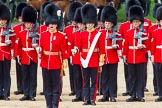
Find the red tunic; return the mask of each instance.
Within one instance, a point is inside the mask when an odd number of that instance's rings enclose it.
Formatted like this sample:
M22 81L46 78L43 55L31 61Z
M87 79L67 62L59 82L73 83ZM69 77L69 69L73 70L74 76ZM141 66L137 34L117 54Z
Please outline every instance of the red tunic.
M124 44L123 51L123 55L127 57L127 62L131 64L135 64L142 63L146 62L146 58L145 55L147 50L148 44L148 40L142 41L142 44L146 46L145 47L144 49L136 49L136 48L138 44L138 39L134 39L134 34L140 31L132 29L128 31L126 36L126 40Z
M73 37L73 34L77 29L79 27L71 25L66 27L65 26L64 32L66 36L67 40L68 48L67 52L68 50L67 55L67 56L69 59L71 55L72 57L71 50L71 41Z
M48 30L48 27L46 25L42 25L38 27L38 33L41 33Z
M158 25L154 25L150 27L148 32L149 40L149 44L150 42L149 47L150 51L151 49L152 40L153 36L153 32L157 29L158 29L159 26Z
M104 41L105 49L105 59L104 64L112 64L120 62L119 61L118 55L118 51L121 51L122 43L121 44L122 40L120 41L116 41L118 46L120 47L117 49L113 49L112 46L112 39L109 38L109 34L112 34L114 32L112 31L108 31L108 32L105 30L101 31L103 32L105 43ZM121 36L117 36L116 38L121 38Z
M84 59L86 59L88 52L83 51L86 50L88 50L90 47L92 43L94 38L98 32L95 28L95 30L91 32L86 31L82 32L82 34L80 38L80 41L78 42L79 46L78 47L81 52L81 57ZM91 57L89 62L88 67L98 67L99 65L99 54L104 54L105 50L104 52L104 43L103 45L104 41L104 37L102 33L101 33L100 37L97 42L95 48L95 49L99 49L99 51L97 52L93 52L92 56Z
M30 60L31 60L36 63L38 62L38 59L36 49L32 47L32 38L29 37L29 32L28 32L25 30L21 31L23 32L19 32L19 36L18 47L18 56L20 57L21 61L21 63L25 65L29 65L30 64Z
M153 37L151 47L151 53L154 57L154 61L152 62L158 63L162 63L162 37L161 33L162 35L162 30L161 29L157 29L152 33Z
M23 31L25 28L26 27L21 24L19 24L15 26L14 25L13 29L16 34L15 42L14 53L14 57L17 57L17 53L18 45L19 36L19 32Z
M15 37L14 35L14 37L10 37L9 40L11 40L12 43L11 46L6 45L5 42L5 36L3 36L1 35L4 30L6 30L6 28L0 28L0 61L4 61L4 58L8 59L6 60L11 60L11 49L14 49Z
M71 49L73 49L73 48L78 46L79 43L78 43L80 39L82 32L78 31L76 32L74 32L72 37L71 44ZM72 55L72 64L76 64L81 65L80 58L80 51L78 51L77 54L76 53L73 57Z
M67 59L67 46L66 41L64 35L60 32L56 32L53 34L49 33L51 32L45 31L47 32L43 32L42 35L41 33L42 37L40 40L40 46L42 50L41 57L41 61L40 65L42 68L53 69L60 69L62 66L62 59L65 60L63 59ZM44 51L54 52L58 52L61 54L59 55L48 55L44 54Z
M144 28L148 34L149 28L152 26L152 22L148 19L144 18Z

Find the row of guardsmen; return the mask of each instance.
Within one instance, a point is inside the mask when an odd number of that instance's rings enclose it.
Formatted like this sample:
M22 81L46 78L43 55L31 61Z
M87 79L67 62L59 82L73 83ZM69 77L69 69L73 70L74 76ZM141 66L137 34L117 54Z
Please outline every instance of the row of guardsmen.
M30 100L35 102L37 83L38 52L41 60L40 65L42 69L43 83L43 93L45 96L46 104L47 108L58 108L62 89L62 77L69 67L69 71L71 92L69 95L76 95L72 102L84 101L83 105L95 105L97 89L103 96L98 102L103 102L107 101L116 102L117 94L117 74L119 58L123 58L125 72L126 86L126 93L123 93L123 96L130 95L130 98L126 99L127 102L139 101L144 103L144 92L146 84L146 76L147 54L151 59L153 64L154 74L154 87L155 91L154 95L160 96L154 100L157 102L162 100L161 69L162 55L161 57L162 45L161 31L162 19L162 4L155 4L153 11L153 16L156 20L156 24L152 25L148 19L144 18L146 9L144 0L129 0L126 4L126 15L129 20L121 24L118 31L117 24L117 20L118 18L116 9L110 6L102 6L98 8L90 4L83 5L78 2L74 2L69 5L68 18L72 23L71 25L64 28L64 33L60 32L63 28L63 13L60 8L49 2L45 2L41 7L41 14L44 20L45 24L38 27L36 23L37 13L35 9L25 3L20 3L17 8L16 13L19 23L11 29L10 15L11 16L10 10L5 4L0 4L0 99L9 100L11 81L10 74L11 62L12 56L16 61L17 89L14 93L17 95L20 94L24 94L20 101ZM98 28L96 26L98 21Z

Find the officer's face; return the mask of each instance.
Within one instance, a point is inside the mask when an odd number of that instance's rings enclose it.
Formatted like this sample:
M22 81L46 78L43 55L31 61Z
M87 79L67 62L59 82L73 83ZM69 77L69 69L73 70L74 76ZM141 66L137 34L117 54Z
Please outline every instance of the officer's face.
M86 26L88 30L92 30L94 28L95 24L91 23L86 23Z
M33 25L33 23L27 22L24 23L24 24L27 30L28 29L32 29Z
M0 20L0 26L6 26L7 22L7 20Z
M49 24L48 27L50 32L53 32L57 30L57 24Z
M76 24L78 25L79 30L84 30L85 28L85 24L81 23Z
M113 24L114 23L105 21L105 27L107 30L111 30L113 26Z
M134 20L133 19L132 24L134 28L138 28L141 24L141 21L139 20Z

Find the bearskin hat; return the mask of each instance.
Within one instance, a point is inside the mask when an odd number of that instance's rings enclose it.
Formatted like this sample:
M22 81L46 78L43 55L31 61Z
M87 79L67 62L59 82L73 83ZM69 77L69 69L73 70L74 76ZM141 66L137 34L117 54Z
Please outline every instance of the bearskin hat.
M5 5L4 4L0 4L0 19L9 21L11 17L11 13L9 8Z
M79 2L74 2L70 4L68 9L67 18L70 20L74 20L74 18L75 12L78 7L82 7L82 4Z
M132 23L133 20L141 20L139 21L144 22L144 15L142 7L137 5L135 5L129 8L128 17L129 21Z
M148 15L150 6L150 0L139 0L140 3L142 8L143 8L144 14L146 17Z
M162 6L161 6L157 8L156 14L156 18L158 21L162 20Z
M34 8L30 6L27 6L23 8L22 13L22 20L23 22L27 22L36 23L37 17L37 12Z
M153 13L152 14L155 19L156 19L156 12L158 7L162 6L162 4L158 3L156 3L153 8Z
M57 6L53 4L48 4L45 8L45 12L47 16L45 22L45 23L48 27L49 24L57 24L58 26L59 27L63 21L63 13L61 9Z
M18 19L21 15L23 8L27 6L27 3L23 2L19 3L16 9L16 18Z
M114 26L117 24L117 16L116 12L117 12L115 8L111 6L105 6L102 11L101 15L101 19L103 22L107 21L108 22L112 22Z
M97 12L98 17L98 21L101 21L101 13L103 9L105 6L102 6L102 5L98 7L97 8L98 14Z
M74 16L74 21L78 23L82 23L81 12L81 7L77 8L77 9Z
M141 3L137 0L128 0L126 3L126 16L128 16L128 11L131 6L137 5L141 5Z
M81 14L83 22L84 23L95 23L96 25L97 21L97 9L94 5L90 4L85 4L81 9Z
M46 2L41 5L40 14L43 19L45 19L47 16L45 12L45 8L49 3L50 5L50 2Z

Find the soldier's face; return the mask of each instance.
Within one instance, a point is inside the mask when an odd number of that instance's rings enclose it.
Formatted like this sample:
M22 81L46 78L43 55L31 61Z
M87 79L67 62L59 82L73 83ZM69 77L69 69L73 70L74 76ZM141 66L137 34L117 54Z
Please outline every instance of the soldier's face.
M111 30L113 26L113 24L114 23L105 21L105 27L107 30Z
M98 21L98 27L102 27L103 26L103 22L102 21Z
M159 21L161 22L159 22L162 27L162 20Z
M56 31L57 27L57 24L49 24L48 27L50 32L52 32Z
M7 20L0 20L0 26L5 26L7 24Z
M86 26L88 30L92 30L94 28L95 24L91 23L86 23Z
M31 29L33 27L33 23L27 22L23 23L25 24L26 29Z
M21 23L22 23L22 19L21 15L18 19L18 22Z
M85 24L81 23L76 24L78 25L79 30L84 30L85 28Z
M134 28L138 28L141 24L141 21L139 20L134 20L133 19L132 24Z

